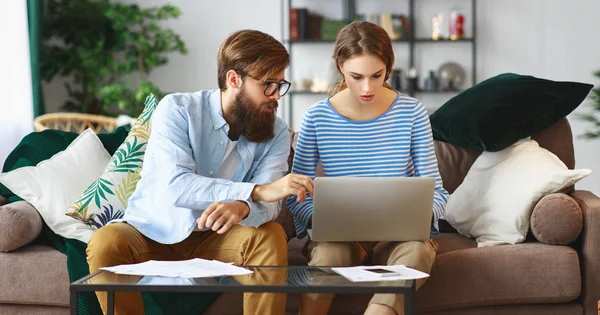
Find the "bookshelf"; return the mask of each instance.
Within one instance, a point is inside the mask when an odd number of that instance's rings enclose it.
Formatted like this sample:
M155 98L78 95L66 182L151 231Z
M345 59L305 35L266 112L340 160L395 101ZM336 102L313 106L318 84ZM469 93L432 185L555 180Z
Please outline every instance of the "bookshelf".
M477 43L476 39L477 0L467 0L470 7L470 22L471 27L470 32L466 34L468 37L454 40L446 39L435 40L425 36L420 36L419 24L416 24L415 11L418 5L428 0L408 0L408 11L405 15L409 26L409 37L393 40L393 44L407 45L408 62L403 77L408 69L418 67L416 61L416 50L433 49L429 46L438 45L447 45L451 46L465 44L470 45L470 81L472 87L477 81L476 77L477 69ZM283 37L283 42L291 55L291 60L288 70L288 77L293 81L295 85L299 84L295 75L295 71L299 64L294 64L294 57L298 56L293 47L327 45L333 50L334 39L300 39L290 40L290 8L295 8L293 0L282 0L281 8L282 12L281 25L281 33ZM293 87L284 98L285 106L281 106L286 110L282 114L292 129L300 126L293 126L294 118L294 96L320 95L324 98L328 95L324 92L314 92L303 90L297 90ZM347 23L351 22L357 14L356 7L356 1L385 1L383 0L338 0L343 19ZM460 93L460 89L447 91L437 90L433 91L417 90L412 89L401 91L409 95L418 97L424 94L439 95ZM303 0L302 4L319 4L321 0ZM416 69L421 73L426 69ZM452 56L448 56L448 60L453 60ZM448 9L447 6L440 9ZM467 89L470 86L462 86ZM387 10L381 9L382 13ZM335 2L329 0L325 2ZM398 47L394 47L395 52ZM440 4L445 2L437 2Z

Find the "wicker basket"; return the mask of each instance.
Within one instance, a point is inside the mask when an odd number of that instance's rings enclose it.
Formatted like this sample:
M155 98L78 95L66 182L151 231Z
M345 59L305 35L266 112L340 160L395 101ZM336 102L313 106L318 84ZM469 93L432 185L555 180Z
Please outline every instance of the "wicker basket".
M55 129L80 133L88 128L92 128L97 133L112 132L116 127L116 118L98 115L79 113L52 113L41 115L34 119L34 130L37 132L49 129Z

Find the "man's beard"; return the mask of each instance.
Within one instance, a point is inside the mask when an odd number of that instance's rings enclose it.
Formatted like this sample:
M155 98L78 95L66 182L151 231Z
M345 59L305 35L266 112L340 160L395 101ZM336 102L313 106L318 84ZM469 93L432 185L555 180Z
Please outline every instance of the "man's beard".
M247 96L243 88L242 88L236 96L233 103L232 112L233 120L230 124L230 128L233 124L235 132L245 137L252 142L266 142L270 140L274 137L274 129L275 115L278 105L277 101L272 101L256 106ZM268 106L272 108L272 112L267 110Z

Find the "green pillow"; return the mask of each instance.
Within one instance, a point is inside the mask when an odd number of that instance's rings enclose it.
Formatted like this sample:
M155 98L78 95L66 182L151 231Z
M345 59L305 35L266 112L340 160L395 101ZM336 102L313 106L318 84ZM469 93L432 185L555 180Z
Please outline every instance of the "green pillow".
M69 132L51 129L49 129L39 132L33 132L24 137L14 150L10 153L5 161L2 172L8 172L21 167L30 166L35 166L40 162L49 159L57 153L66 149L69 145L79 134L74 132ZM123 142L127 136L131 128L129 125L116 128L113 132L97 134L108 153L112 155ZM14 194L7 188L0 183L0 195L7 197L10 203L22 199Z
M450 143L459 147L490 151L499 151L513 144L520 139L529 137L551 126L572 112L587 96L594 85L574 82L559 82L511 73L505 73L486 80L462 92L448 101L430 116L431 125L434 139Z

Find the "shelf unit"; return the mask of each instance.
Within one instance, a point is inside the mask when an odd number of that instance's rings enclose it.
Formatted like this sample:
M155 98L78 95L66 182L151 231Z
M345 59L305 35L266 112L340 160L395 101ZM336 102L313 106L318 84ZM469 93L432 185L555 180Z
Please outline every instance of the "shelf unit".
M405 43L409 45L409 62L408 69L415 67L415 49L417 45L443 44L448 45L459 43L471 43L471 85L476 84L477 62L477 43L476 39L477 29L477 0L470 0L471 10L471 37L455 40L446 39L436 40L429 38L415 38L415 2L427 0L408 0L408 17L411 35L409 39L392 40L393 43ZM292 4L293 0L282 0L281 11L281 33L285 44L293 59L292 47L295 45L308 45L327 44L332 45L336 42L333 40L297 40L291 41L285 36L289 36L289 9L293 7ZM327 96L324 92L298 91L290 90L285 98L286 106L282 106L285 110L283 114L291 128L293 120L293 99L295 95L320 95ZM341 1L344 18L348 23L352 21L355 15L356 0L338 0ZM404 92L409 95L414 96L421 93L435 94L452 93L458 93L462 90L440 91L409 90ZM294 80L294 72L293 61L291 61L288 70L289 77Z

